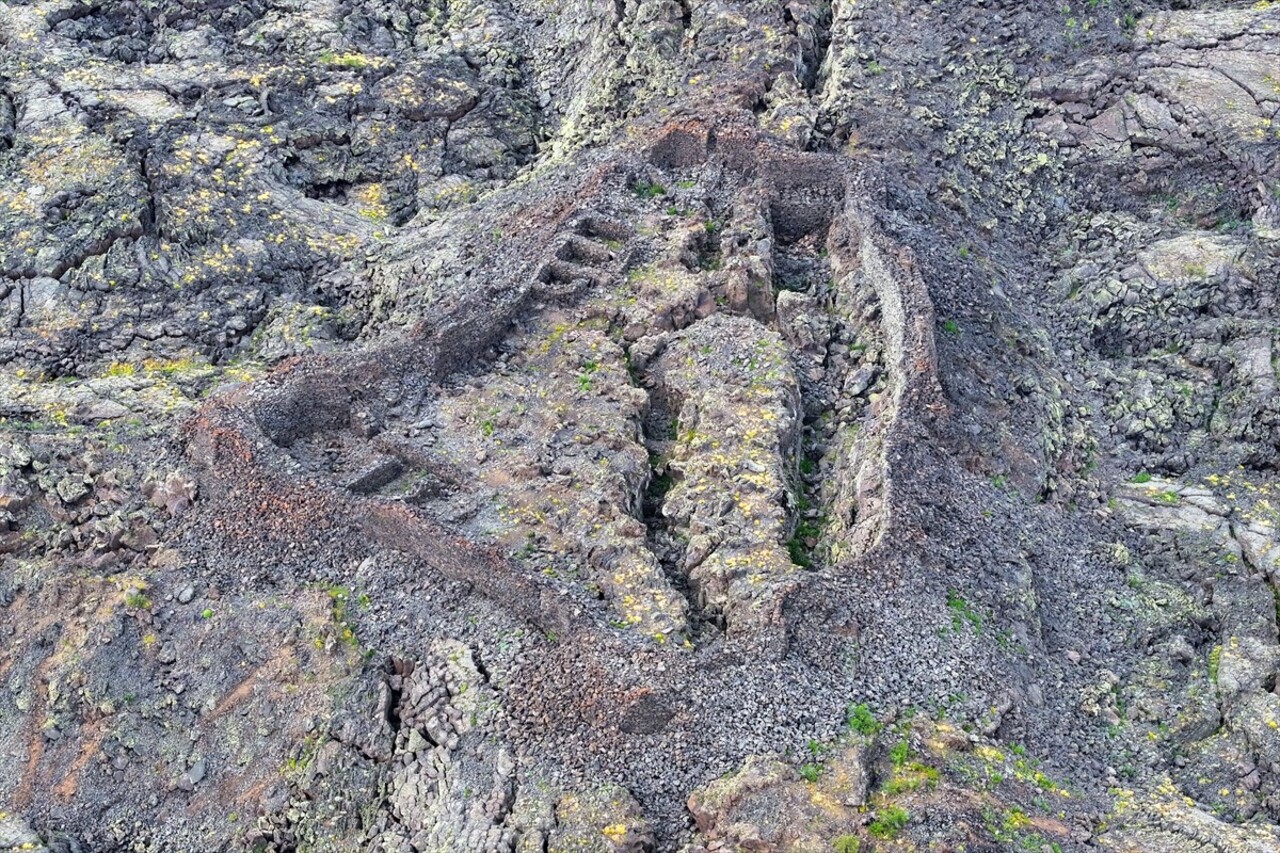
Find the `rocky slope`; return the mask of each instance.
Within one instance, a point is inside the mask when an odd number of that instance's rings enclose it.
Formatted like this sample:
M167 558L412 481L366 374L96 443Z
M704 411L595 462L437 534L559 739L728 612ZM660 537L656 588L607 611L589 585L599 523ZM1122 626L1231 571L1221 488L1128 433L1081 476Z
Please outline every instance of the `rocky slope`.
M48 0L0 8L0 851L877 851L944 850L1272 851L1280 848L1280 484L1280 5L1267 2L872 3L699 0L310 0L229 2Z

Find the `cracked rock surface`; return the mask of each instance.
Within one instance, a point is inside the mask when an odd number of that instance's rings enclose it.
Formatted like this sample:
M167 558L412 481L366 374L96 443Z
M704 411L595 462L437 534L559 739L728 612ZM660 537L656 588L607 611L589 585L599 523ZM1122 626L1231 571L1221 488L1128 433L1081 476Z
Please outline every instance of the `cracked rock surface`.
M0 6L0 853L201 850L551 853L980 850L1261 853L1280 849L1280 8L1269 2L898 3L705 0L254 0L250 2L19 0Z

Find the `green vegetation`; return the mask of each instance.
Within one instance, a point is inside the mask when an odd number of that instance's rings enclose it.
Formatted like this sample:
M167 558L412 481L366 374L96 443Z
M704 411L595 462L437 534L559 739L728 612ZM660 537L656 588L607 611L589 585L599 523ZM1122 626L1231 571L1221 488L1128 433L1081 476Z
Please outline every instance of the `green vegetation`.
M147 374L154 375L158 374L171 379L176 376L186 376L209 366L192 358L183 357L171 359L148 358L143 361L142 368Z
M996 632L995 638L998 647L1005 650L1013 651L1020 654L1026 653L1026 649L1019 641L1015 640L1011 632L1007 630L1000 630Z
M930 789L936 786L940 780L941 773L937 768L918 762L906 762L894 775L884 787L884 793L891 797L923 788Z
M125 603L128 608L135 610L149 610L152 606L152 601L140 590L131 590L125 597Z
M360 70L374 64L369 58L359 53L340 53L330 50L324 50L316 57L320 63L327 66Z
M537 534L531 530L526 532L526 539L523 545L515 553L516 558L526 559L534 555L537 549Z
M0 417L0 431L20 433L36 433L53 429L55 425L49 422L38 420L25 420Z
M1034 825L1032 821L1021 808L1015 806L1007 811L1000 812L989 807L983 809L983 823L996 841L1008 845L1013 845L1017 850L1036 851L1048 850L1061 853L1061 847L1055 842L1050 842L1042 834L1028 829Z
M1210 652L1208 658L1208 672L1211 683L1216 687L1218 683L1219 668L1223 649L1221 645L1216 645Z
M809 783L816 782L825 770L823 762L830 751L829 746L817 740L812 739L807 743L807 748L813 760L801 766L799 770L800 776Z
M848 711L847 725L851 731L864 736L873 736L882 730L883 726L871 711L866 704L851 705Z
M923 788L934 788L940 780L940 771L936 768L911 759L913 754L908 741L904 739L896 743L889 751L889 758L893 768L892 776L883 787L883 793L888 797L893 797Z
M943 330L948 334L953 335L959 335L961 331L960 325L953 320L946 320L942 325Z
M321 742L319 737L315 735L307 735L295 753L287 758L281 770L282 775L291 780L298 778L307 770L317 754Z
M788 540L787 545L789 556L792 563L802 568L809 568L813 564L807 548L797 535Z
M1152 477L1150 473L1143 471L1133 476L1131 482L1135 484L1143 484L1151 481Z
M580 390L587 392L591 390L592 384L592 375L598 371L599 367L599 363L590 359L584 363L582 367L582 372L578 375L577 380Z
M887 840L897 837L908 822L910 815L904 808L897 806L888 806L880 810L875 820L870 824L868 828L872 835L878 838Z
M647 492L652 502L659 505L674 484L674 479L669 470L651 477ZM656 469L661 462L656 457L651 460L651 465Z
M792 563L804 569L812 566L812 545L821 535L821 519L811 519L804 517L811 505L805 495L803 485L796 488L796 513L800 518L791 537L786 544Z
M967 601L955 590L949 590L947 596L947 606L952 612L952 620L951 629L959 633L967 622L972 627L975 633L981 633L983 621L981 615L969 605Z
M337 639L344 644L354 648L359 645L349 613L348 606L352 597L351 589L337 585L331 585L326 590L331 602L331 614L335 627ZM367 604L367 599L362 596L361 600Z
M837 837L833 841L833 849L838 853L860 853L861 847L861 840L855 835L848 834Z
M1253 228L1252 220L1237 218L1228 218L1218 223L1213 229L1219 233L1228 234L1251 232Z
M659 184L649 182L645 180L639 180L631 189L637 197L643 199L651 199L663 196L667 192L666 188Z

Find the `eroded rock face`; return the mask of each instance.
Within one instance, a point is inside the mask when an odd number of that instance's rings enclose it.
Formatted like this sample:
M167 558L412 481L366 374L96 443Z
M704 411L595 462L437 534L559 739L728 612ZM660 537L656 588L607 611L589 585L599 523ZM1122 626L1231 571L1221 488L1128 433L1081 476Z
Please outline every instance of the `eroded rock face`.
M45 2L0 8L0 751L0 848L67 850L655 851L956 849L1274 850L1280 812L1278 415L1279 11L1273 4L952 4L624 2Z
M698 831L685 853L727 850L811 851L975 846L996 849L1003 845L1033 849L1073 848L1085 834L1063 820L1067 813L1047 814L1043 804L1068 802L1072 795L1020 750L1009 754L977 734L968 734L948 724L915 719L883 725L861 707L850 720L850 729L830 743L810 743L807 763L797 767L778 760L752 756L737 770L694 792L688 803ZM1040 798L1042 807L1028 809L1027 798Z

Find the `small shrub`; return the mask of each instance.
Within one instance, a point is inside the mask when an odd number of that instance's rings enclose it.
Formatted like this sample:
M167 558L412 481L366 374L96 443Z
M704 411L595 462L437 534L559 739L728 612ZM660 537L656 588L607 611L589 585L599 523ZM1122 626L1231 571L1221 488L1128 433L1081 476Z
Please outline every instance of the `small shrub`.
M910 762L884 786L884 792L887 796L891 797L917 790L921 788L931 789L937 785L941 775L939 769L917 762Z
M981 633L982 625L982 618L956 590L949 590L947 598L947 606L953 611L952 622L952 629L959 632L963 626L967 622L971 625L976 633Z
M905 809L898 806L889 806L880 810L875 820L869 825L868 829L875 837L888 840L897 837L908 822L910 815Z
M650 481L648 492L650 496L654 499L655 503L660 503L661 501L674 485L674 479L669 471L659 474L655 474Z
M645 199L651 199L663 196L667 192L666 188L659 184L641 180L636 183L632 188L635 195L640 198Z
M1060 789L1062 786L1058 785L1051 777L1041 771L1035 771L1032 775L1031 782L1043 790L1052 791Z
M346 587L333 585L326 590L331 602L331 614L334 625L335 633L339 641L349 646L354 647L358 646L358 642L353 625L349 617L348 605L352 596L351 590Z
M815 521L806 519L798 523L792 537L787 543L789 552L793 563L803 568L809 568L812 563L810 544L813 540L817 540L821 535L820 519ZM809 502L802 492L798 492L796 512L803 513L809 508Z
M802 541L797 537L792 537L787 543L788 552L792 563L801 568L809 568L811 565L811 560L806 547Z
M856 836L851 834L847 834L838 837L833 840L833 849L838 853L860 853L861 847L861 840Z
M912 777L903 778L895 777L888 782L884 788L884 793L890 797L896 797L902 794L916 790L921 784L918 780Z
M907 741L903 740L894 745L889 752L890 760L894 767L902 767L907 761L910 756L910 747Z
M848 715L848 726L852 731L865 736L871 736L879 732L883 727L866 704L857 704L849 708Z
M799 773L802 778L807 782L811 783L815 783L821 775L823 770L821 765L813 763L807 763L800 768Z

